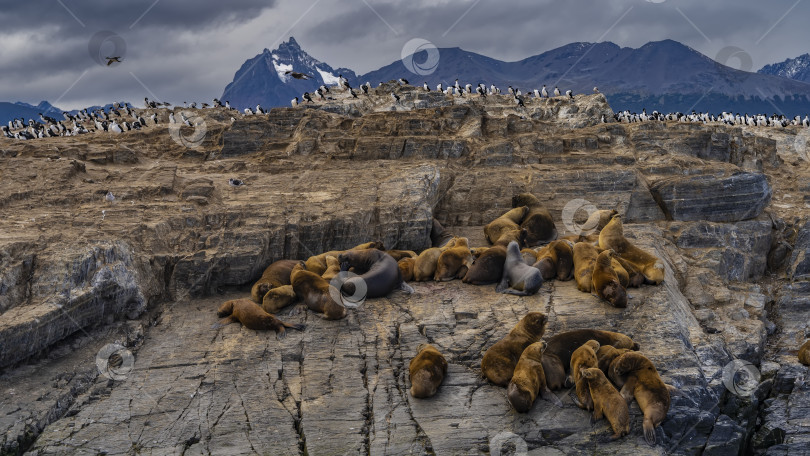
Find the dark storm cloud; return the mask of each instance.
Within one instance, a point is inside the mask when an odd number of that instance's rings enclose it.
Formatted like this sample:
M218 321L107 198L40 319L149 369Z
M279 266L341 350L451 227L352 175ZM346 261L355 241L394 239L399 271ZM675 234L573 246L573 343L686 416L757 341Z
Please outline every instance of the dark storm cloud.
M244 61L294 35L305 51L334 67L348 67L362 74L398 60L404 44L414 38L426 39L440 47L457 47L511 62L573 42L613 41L621 46L639 47L652 40L675 39L712 58L735 54L725 63L739 68L741 54L727 52L733 46L749 57L754 69L810 51L810 31L803 22L810 14L810 2L742 0L726 1L686 0L580 0L560 1L538 0L290 0L274 1L242 0L230 1L170 0L126 2L61 0L52 2L2 2L0 18L0 100L36 102L45 99L70 107L119 99L136 101L148 96L177 103L186 100L207 101L219 95ZM124 63L116 67L100 67L91 57L87 48L94 34L107 29L116 33L126 44ZM98 54L113 53L114 45L106 41Z

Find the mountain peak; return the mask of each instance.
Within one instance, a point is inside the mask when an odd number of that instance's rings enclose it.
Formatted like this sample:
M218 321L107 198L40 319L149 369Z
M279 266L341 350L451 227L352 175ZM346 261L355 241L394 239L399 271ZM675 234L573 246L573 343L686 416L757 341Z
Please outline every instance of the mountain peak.
M302 50L299 44L295 39L295 38L291 36L288 41L284 42L283 42L279 45L279 49L282 50L291 50L300 51Z
M756 72L763 74L774 75L805 82L810 82L810 54L806 53L795 58L787 59L782 62L766 65Z

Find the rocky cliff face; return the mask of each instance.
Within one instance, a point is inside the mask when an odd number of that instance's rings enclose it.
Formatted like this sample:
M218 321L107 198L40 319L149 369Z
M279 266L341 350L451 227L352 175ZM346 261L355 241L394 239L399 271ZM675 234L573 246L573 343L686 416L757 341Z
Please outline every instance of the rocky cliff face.
M612 111L600 94L574 100L528 100L526 108L516 108L509 97L460 99L387 84L358 99L343 95L327 104L273 110L266 116L241 117L215 110L199 110L200 126L172 132L161 126L134 133L0 143L0 233L0 411L2 453L55 453L403 454L502 454L509 448L534 454L800 454L808 443L806 367L797 364L796 351L807 335L810 312L810 223L808 201L810 166L801 131L684 124L602 124L598 120ZM272 332L254 332L235 325L212 331L216 308L223 300L243 296L269 263L380 239L390 248L421 250L427 246L432 216L475 245L484 245L482 226L508 209L513 193L534 192L551 211L561 235L575 233L591 208L619 210L625 217L625 235L664 260L665 283L631 290L628 309L617 309L576 289L574 282L547 282L535 297L514 297L459 282L414 284L415 294L369 300L340 321L326 321L309 312L279 318L309 326L279 342ZM511 411L503 389L488 384L480 375L480 355L530 310L549 314L548 335L578 327L614 330L633 336L667 382L679 387L655 448L644 444L638 405L631 406L631 435L617 442L603 443L608 424L589 425L587 415L562 391L562 410L540 400L528 415ZM450 362L447 379L434 399L423 400L410 397L407 366L419 343L435 345ZM244 186L229 186L230 178L242 179ZM394 89L402 99L396 104L388 93Z

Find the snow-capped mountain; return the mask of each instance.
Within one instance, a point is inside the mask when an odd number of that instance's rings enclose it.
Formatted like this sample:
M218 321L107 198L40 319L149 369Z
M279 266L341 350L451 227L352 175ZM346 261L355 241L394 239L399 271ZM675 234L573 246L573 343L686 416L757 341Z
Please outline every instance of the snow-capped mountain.
M810 54L807 53L792 59L787 59L783 62L767 65L760 69L757 73L764 74L774 75L805 82L810 82Z
M0 124L5 125L11 120L17 118L23 118L27 122L28 119L33 119L39 122L39 113L59 119L63 118L60 110L54 107L46 101L42 101L36 106L27 103L19 102L0 102Z
M230 102L231 106L242 109L247 107L254 108L258 103L265 107L278 106L289 106L292 99L297 96L300 100L304 91L313 92L321 85L336 85L340 74L351 81L357 77L354 72L345 68L334 69L329 65L314 58L302 50L294 38L290 37L289 41L281 43L277 49L271 51L267 49L255 57L246 61L236 73L232 82L225 88L221 100ZM288 71L306 74L310 79L295 79Z

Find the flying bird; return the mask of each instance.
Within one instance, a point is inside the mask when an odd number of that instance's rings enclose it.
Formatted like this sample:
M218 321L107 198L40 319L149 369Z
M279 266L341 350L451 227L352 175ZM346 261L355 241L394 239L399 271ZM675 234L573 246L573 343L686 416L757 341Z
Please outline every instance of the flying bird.
M106 66L110 66L113 62L121 63L121 57L119 56L115 56L117 57L106 57L107 62Z
M289 70L284 73L291 76L295 79L307 80L313 78L310 75Z

